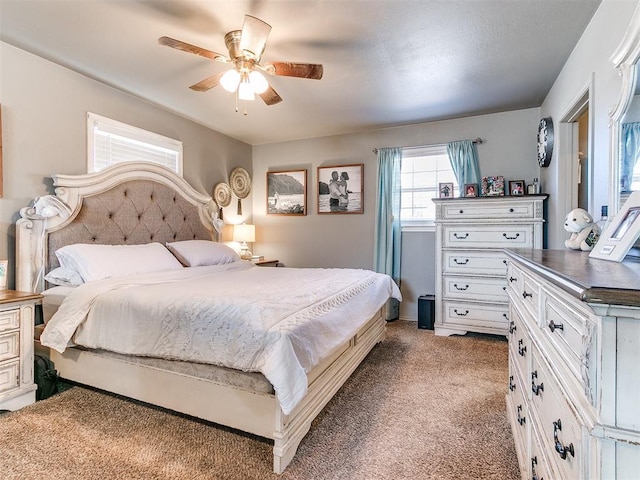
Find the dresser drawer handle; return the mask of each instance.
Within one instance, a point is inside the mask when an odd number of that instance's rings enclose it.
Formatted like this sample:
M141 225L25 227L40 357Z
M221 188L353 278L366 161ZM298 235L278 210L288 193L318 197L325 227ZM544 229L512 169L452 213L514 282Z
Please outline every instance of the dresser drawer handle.
M566 459L568 452L573 457L575 457L573 444L571 443L567 446L563 445L560 441L558 437L558 432L562 430L562 425L560 419L553 422L554 430L554 435L555 449L556 451L562 459Z
M460 214L463 214L464 212L461 208L459 211Z
M460 261L456 258L454 258L454 262L458 265L464 265L468 264L469 260L468 258L464 259L464 261Z
M544 391L544 386L541 382L538 386L535 382L536 377L537 379L537 370L533 372L532 373L531 375L532 379L532 391L535 395L539 395L539 391Z
M513 382L514 378L515 377L511 376L509 378L509 389L510 391L514 391L516 387L515 383Z
M469 233L464 233L466 234L462 235L459 236L457 232L454 232L454 237L457 239L465 239L469 237Z
M509 330L510 334L514 334L517 329L517 328L514 322L512 321L511 320Z
M532 297L533 294L529 292L523 291L522 295L525 300L528 297Z
M548 324L548 328L549 328L551 332L554 332L557 328L558 330L562 330L564 329L563 324L555 324L552 319Z
M535 471L535 467L537 464L537 456L533 456L532 458L531 456L532 474L532 480L544 480L544 478L541 478L539 479Z
M511 207L509 210L510 213L513 213L514 211L513 207L512 209Z
M469 285L468 284L463 287L459 287L458 284L454 284L454 287L459 291L466 291L469 287Z
M521 415L522 409L522 405L518 405L517 410L517 419L518 423L522 426L526 423L526 417L522 416Z
M517 282L517 278L515 277L509 277L509 281L510 283Z
M526 353L526 346L523 345L523 339L520 339L518 342L518 351L519 355L524 357Z
M503 264L507 265L508 263L506 259L503 259L502 262Z
M515 236L510 236L506 233L503 233L503 237L504 237L509 240L514 240L518 238L519 237L519 233L516 233Z
M459 316L465 316L470 312L467 310L466 309L464 313L457 312L459 311L456 309L454 309L455 314Z

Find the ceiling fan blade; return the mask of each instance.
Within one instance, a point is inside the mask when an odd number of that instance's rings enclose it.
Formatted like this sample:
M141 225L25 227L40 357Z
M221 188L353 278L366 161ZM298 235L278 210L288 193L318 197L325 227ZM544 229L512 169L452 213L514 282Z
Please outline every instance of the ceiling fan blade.
M221 72L217 74L207 78L189 87L190 89L203 92L207 91L212 88L218 85L220 81L220 78L227 72Z
M312 79L321 79L323 75L323 65L319 64L285 62L284 62L269 62L269 64L265 65L265 70L272 75L283 76L287 76Z
M164 36L158 39L159 44L207 58L224 62L228 62L229 60L226 56L200 47L168 37Z
M274 89L270 85L266 91L260 94L259 95L265 103L268 106L276 104L282 101L282 99Z
M244 52L244 54L253 58L258 62L263 54L266 44L267 39L272 27L264 21L250 15L245 15L241 36L240 45L240 50Z

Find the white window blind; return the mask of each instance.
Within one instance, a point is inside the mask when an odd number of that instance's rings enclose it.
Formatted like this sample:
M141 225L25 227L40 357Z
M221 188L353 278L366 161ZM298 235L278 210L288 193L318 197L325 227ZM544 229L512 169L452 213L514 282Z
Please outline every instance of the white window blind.
M439 183L450 182L454 183L454 191L458 192L458 184L447 154L445 145L435 145L431 146L404 148L402 154L401 177L401 222L403 227L420 227L433 225L435 218L435 206L431 199L438 197Z
M183 147L182 142L117 121L88 112L88 172L96 172L116 163L145 161L160 164L173 170L182 175L182 161Z

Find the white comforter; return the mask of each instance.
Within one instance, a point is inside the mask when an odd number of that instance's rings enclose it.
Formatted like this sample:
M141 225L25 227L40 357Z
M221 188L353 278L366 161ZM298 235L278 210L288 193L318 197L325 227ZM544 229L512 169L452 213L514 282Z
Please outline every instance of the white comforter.
M345 269L300 269L255 267L245 261L226 265L188 268L178 271L148 274L90 282L74 289L48 323L41 337L42 344L62 353L70 343L122 353L215 364L247 371L260 371L272 383L284 413L288 414L305 395L307 386L306 373L354 334L391 297L400 299L400 292L389 276L365 270Z

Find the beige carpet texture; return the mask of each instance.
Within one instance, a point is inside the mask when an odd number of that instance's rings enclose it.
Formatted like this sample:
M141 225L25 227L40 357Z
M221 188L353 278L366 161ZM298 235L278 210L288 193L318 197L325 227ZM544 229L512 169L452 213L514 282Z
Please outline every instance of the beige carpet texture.
M507 341L492 336L436 337L432 331L417 329L415 322L396 321L387 325L387 338L375 348L313 423L311 430L302 442L294 459L281 476L272 473L272 444L267 440L105 393L77 386L19 411L0 415L0 477L5 480L144 479L190 480L221 479L343 480L408 479L519 479L519 474L514 444L506 414L505 398L508 384Z

